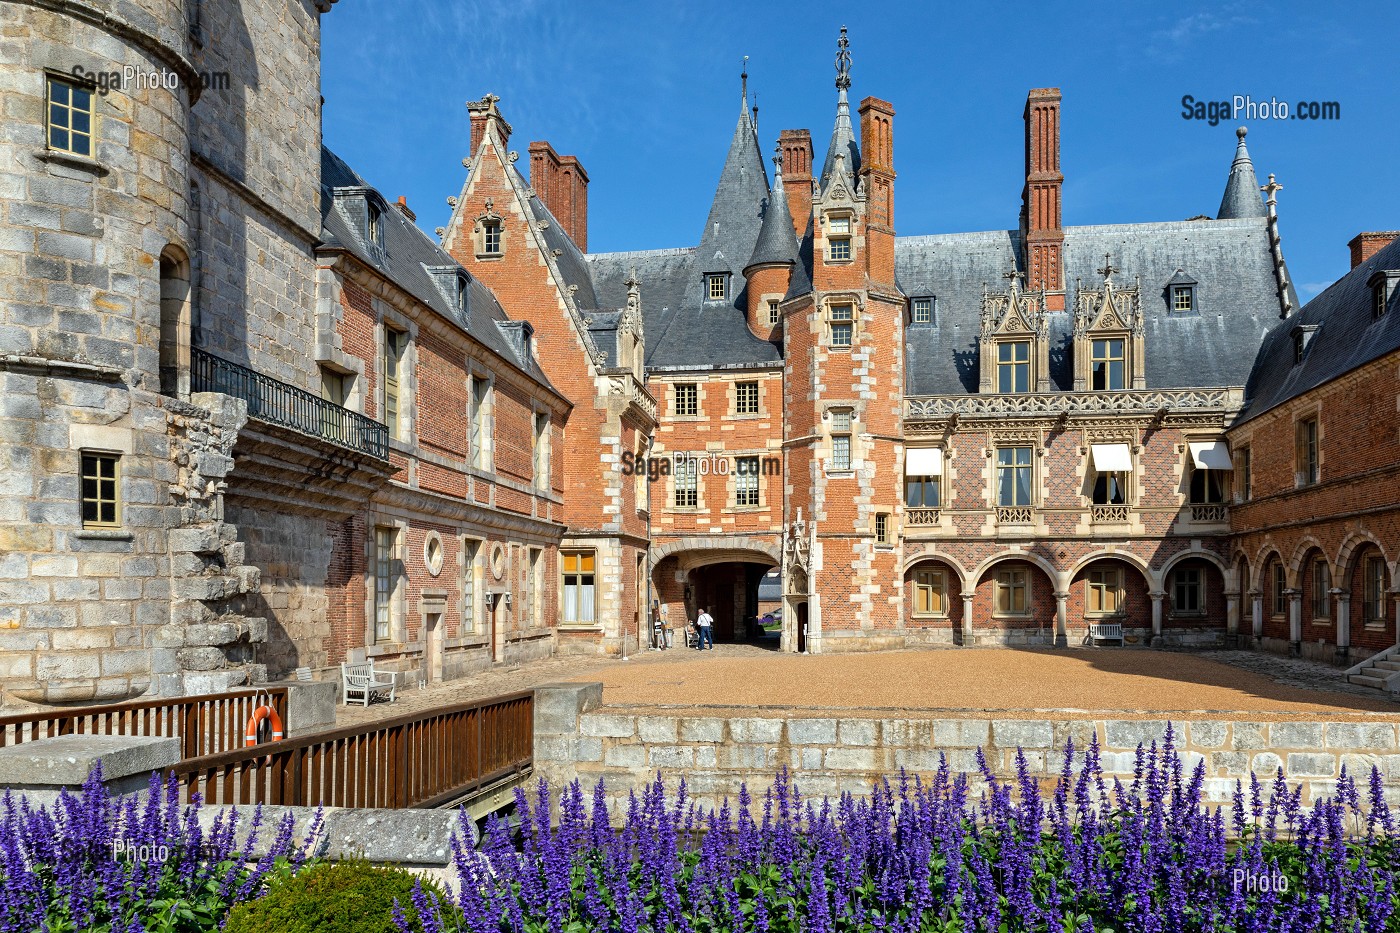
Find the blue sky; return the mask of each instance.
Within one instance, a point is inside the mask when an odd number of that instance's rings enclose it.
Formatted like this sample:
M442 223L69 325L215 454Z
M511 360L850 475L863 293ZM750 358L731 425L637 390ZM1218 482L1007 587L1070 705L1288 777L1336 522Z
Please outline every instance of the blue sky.
M1400 4L1382 2L1333 4L908 4L606 3L523 0L498 5L455 0L340 2L323 19L324 140L391 199L405 194L426 231L447 222L446 198L460 191L470 135L464 101L497 93L523 162L529 141L547 138L561 154L577 154L590 176L590 250L601 251L687 246L697 242L739 110L741 60L746 54L763 147L770 151L781 128L810 128L821 160L834 115L833 58L840 25L851 32L853 102L873 94L895 105L896 226L901 235L1015 227L1023 178L1022 108L1028 88L1063 88L1064 221L1068 225L1170 220L1216 213L1234 151L1236 122L1183 120L1182 95L1204 100L1337 101L1341 116L1337 121L1248 120L1248 144L1260 179L1277 174L1284 252L1305 301L1349 268L1346 242L1361 230L1400 229L1400 185L1395 184L1395 154L1400 151L1400 64L1391 39L1400 27Z

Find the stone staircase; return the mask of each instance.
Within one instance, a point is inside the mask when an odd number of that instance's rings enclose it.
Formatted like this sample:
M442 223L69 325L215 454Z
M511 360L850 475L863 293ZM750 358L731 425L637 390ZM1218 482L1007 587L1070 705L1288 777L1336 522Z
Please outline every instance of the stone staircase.
M1355 685L1368 687L1386 692L1400 692L1400 646L1395 646L1370 657L1345 671L1345 675L1348 682Z

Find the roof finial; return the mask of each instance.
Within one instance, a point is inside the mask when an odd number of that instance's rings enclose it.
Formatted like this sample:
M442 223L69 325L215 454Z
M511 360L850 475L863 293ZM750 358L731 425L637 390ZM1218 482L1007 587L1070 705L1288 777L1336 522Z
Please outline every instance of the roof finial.
M849 44L847 36L847 27L843 25L840 30L840 36L838 42L838 52L836 58L836 64L837 76L835 84L838 89L847 90L850 86L850 78L851 56L849 50Z
M747 67L749 56L743 56L741 75L742 90L741 97L741 115L746 115L749 109L747 91L747 82L748 78Z
M1105 253L1105 265L1097 270L1104 278L1105 284L1110 284L1111 275L1120 270L1111 263L1111 254Z
M1274 173L1268 175L1268 184L1261 186L1261 190L1267 194L1267 204L1271 209L1275 207L1277 203L1277 191L1282 190L1283 186L1276 182Z

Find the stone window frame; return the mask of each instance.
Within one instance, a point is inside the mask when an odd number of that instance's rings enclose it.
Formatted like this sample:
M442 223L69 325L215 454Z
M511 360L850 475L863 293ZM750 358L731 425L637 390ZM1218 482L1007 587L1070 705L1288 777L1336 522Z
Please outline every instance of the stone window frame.
M546 492L550 489L552 420L549 410L535 406L532 410L531 460L532 464L532 487L538 491Z
M1086 339L1089 350L1089 358L1088 387L1090 392L1109 391L1129 391L1132 387L1132 335L1126 331L1091 332ZM1112 356L1098 357L1095 352L1098 342L1115 342L1121 343L1121 355L1116 358L1120 365L1122 386L1114 388L1110 385L1111 379L1106 369L1103 387L1095 386L1096 372L1096 363L1101 359L1110 364L1116 359Z
M769 327L777 327L782 323L781 298L765 296L763 300L766 302L768 310L768 318L767 322Z
M822 216L826 243L823 252L824 263L834 265L844 265L853 263L856 258L856 222L855 211L848 209L838 209L827 212ZM837 243L843 243L845 255L837 257L835 248ZM835 229L834 221L845 221L846 228L843 232Z
M1171 300L1170 311L1174 314L1189 314L1198 311L1195 293L1196 286L1192 284L1176 284L1171 286Z
M1085 616L1092 618L1110 618L1123 616L1126 612L1125 603L1126 591L1124 571L1122 567L1087 568L1085 579ZM1093 595L1096 589L1106 595L1112 590L1114 609L1103 609L1104 599L1100 597L1100 609L1092 609ZM1094 578L1097 574L1101 578L1097 583Z
M1035 340L1032 335L1017 334L998 338L993 341L993 361L994 369L993 390L995 394L1006 395L1025 395L1034 393L1037 382ZM1008 390L1002 390L1002 371L1005 366L1025 366L1026 378L1026 387L1023 391L1015 388L1014 369L1011 382L1013 387ZM1001 361L1001 352L1002 346L1024 345L1026 349L1026 360Z
M1038 444L1034 441L1027 439L998 439L991 450L992 467L991 474L991 500L994 508L1038 508L1040 500L1040 486ZM1000 451L1022 448L1030 450L1030 461L1029 465L1011 464L1007 466L1017 469L1028 467L1030 471L1029 490L1029 501L1025 503L1004 503L1000 501L1001 473Z
M425 535L422 554L424 567L432 577L439 577L443 568L445 552L443 546L441 535L436 529L430 529Z
M929 295L925 296L913 296L909 299L910 317L910 323L918 326L932 325L935 319L936 307L936 296ZM920 303L927 303L925 308L927 315L924 319L920 319Z
M1235 450L1237 457L1238 465L1236 471L1239 481L1236 485L1235 502L1246 502L1251 500L1253 495L1252 482L1252 446L1248 444L1243 444Z
M1171 569L1171 616L1176 617L1201 617L1206 614L1205 603L1205 575L1201 567L1182 567L1178 566ZM1194 590L1196 605L1193 609L1182 608L1180 594ZM1188 582L1184 575L1194 574L1194 582Z
M706 272L703 278L703 300L707 302L722 301L728 300L730 293L730 272Z
M486 474L495 474L495 376L494 372L471 366L467 374L468 434L468 468ZM483 394L478 398L477 385L485 386Z
M673 468L671 482L671 494L669 498L673 509L689 511L698 510L702 501L699 465L699 458L687 457L679 459L673 458ZM694 501L681 502L681 492L687 493L687 498ZM682 479L687 481L687 488L682 488Z
M411 322L396 313L386 311L379 316L377 345L379 385L377 393L380 417L387 429L390 440L409 444L413 442L415 428L413 410L416 347L415 330ZM397 372L394 381L396 392L396 424L391 424L388 416L389 382L389 333L400 334L404 342L398 361Z
M95 161L95 148L98 137L97 130L98 119L97 104L99 94L95 88L75 79L73 75L63 75L55 71L46 69L43 73L45 79L43 124L44 130L44 149L61 157ZM75 133L72 127L74 114L85 114L89 122L87 131ZM53 114L56 107L61 109L67 114L68 126L60 127L53 124ZM69 138L69 146L59 146L54 143L54 130L63 131ZM73 105L75 91L87 95L87 108L83 110ZM87 141L87 152L71 147L74 135L84 136ZM54 100L55 85L66 88L68 100L65 102Z
M475 634L478 628L480 594L484 591L480 558L484 550L485 539L468 534L461 534L459 544L459 566L461 573L461 626L462 634Z
M903 495L903 501L905 508L922 509L942 509L943 491L942 475L926 474L910 474L906 472L904 476ZM910 494L909 485L912 480L920 483L920 491L923 492L923 487L931 485L935 490L936 503L932 505L923 504L913 505L909 503ZM946 450L944 454L945 470L947 461L947 455Z
M597 548L570 548L560 550L558 581L560 598L558 617L558 626L562 629L594 629L599 627L598 610L598 593L599 561ZM592 618L586 620L578 619L570 620L565 617L566 608L568 604L567 596L568 576L579 576L578 607L582 606L583 577L587 576L592 578ZM571 574L568 570L569 557L580 557L579 568ZM581 563L583 557L592 557L593 566L591 571L585 571Z
M79 449L79 482L78 499L80 527L86 531L113 531L123 528L123 451L84 447ZM96 494L92 497L85 496L83 488L90 479L96 483ZM89 500L96 506L96 517L90 520L83 516ZM111 505L113 516L111 521L101 520L102 508L107 505ZM98 471L89 476L86 462L90 457ZM110 477L102 475L101 466L110 462L112 469ZM103 495L103 484L111 484L111 497Z
M1032 616L1032 571L1030 567L1010 567L998 569L993 578L993 618L1023 619ZM1014 605L1015 590L1019 588L1023 593L1024 607L1020 609L1011 608L1004 610L1000 608L1002 591L1006 590L1010 597L1009 601ZM1018 584L1014 578L1018 573L1022 578Z
M368 543L370 585L368 589L369 610L366 628L366 645L371 646L402 643L407 591L407 577L404 551L407 537L407 522L396 519L374 521ZM392 536L386 611L386 635L380 636L379 631L381 551L380 538L381 532L389 532Z
M756 510L765 506L762 480L763 470L763 457L757 453L741 453L734 456L733 483L733 508L737 510ZM751 460L754 468L751 473L742 471L741 464ZM751 494L752 502L743 501L743 493ZM742 482L741 477L752 477L751 483Z
M879 512L874 515L873 524L873 533L876 546L882 548L892 548L895 540L893 514L886 512Z
M827 297L824 302L822 315L825 322L825 343L829 350L840 351L850 351L858 341L860 334L861 305L857 295L851 294L835 294ZM836 329L843 325L849 328L849 341L845 343L836 343ZM836 308L849 308L850 312L849 318L836 317Z
M949 602L947 596L947 571L940 567L915 567L913 576L914 596L911 618L947 618L949 614ZM928 589L937 596L937 608L929 611L920 610L919 590ZM922 582L924 577L937 580L936 584L932 582Z
M543 558L544 548L535 546L527 547L526 592L527 607L524 616L529 627L538 628L543 624L543 573L544 563Z
M692 419L697 419L703 417L703 413L700 398L700 385L698 381L692 382L680 382L672 383L670 388L671 400L671 412L674 417ZM694 396L690 400L693 404L693 411L682 411L682 389L687 389Z
M1295 440L1294 461L1294 485L1297 490L1319 485L1322 481L1323 464L1322 445L1324 435L1320 403L1294 413L1294 436ZM1305 441L1304 433L1308 424L1312 424L1311 438L1305 443L1310 447L1309 454L1304 454Z
M853 474L858 459L856 441L859 420L854 406L848 403L834 403L824 410L823 420L826 425L826 475L848 476ZM846 453L848 462L843 466L837 466L837 438L845 437L847 441ZM849 416L849 421L846 427L842 428L838 424L838 416Z
M734 417L741 418L759 417L763 414L762 403L761 381L757 379L743 379L733 381L732 407L731 413ZM752 410L741 410L741 402L748 387L752 387Z

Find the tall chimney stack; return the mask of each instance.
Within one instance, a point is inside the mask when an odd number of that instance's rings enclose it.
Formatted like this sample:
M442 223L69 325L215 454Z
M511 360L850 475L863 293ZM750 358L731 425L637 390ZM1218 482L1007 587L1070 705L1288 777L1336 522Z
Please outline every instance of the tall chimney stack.
M500 98L493 94L487 93L480 101L468 101L467 106L469 114L471 158L476 156L489 125L494 128L503 150L507 148L512 129L509 123L505 121L497 105Z
M1355 269L1400 236L1400 231L1386 231L1384 232L1363 232L1354 237L1348 244L1351 254L1351 268Z
M782 130L779 136L779 145L781 152L781 169L784 180L784 188L796 235L799 239L804 236L811 219L813 149L810 132L806 129Z
M1061 93L1057 87L1030 90L1025 107L1026 178L1021 215L1021 228L1024 253L1023 257L1028 289L1046 291L1046 305L1048 310L1064 310L1063 234L1061 208L1063 176L1060 170L1060 115Z
M582 251L587 251L587 197L588 175L576 156L559 156L547 141L536 141L529 144L530 166L530 183L536 194L565 231Z
M893 186L896 175L893 167L892 146L892 123L895 112L889 102L871 96L864 99L859 106L861 158L860 173L867 206L865 226L867 269L872 281L894 288L895 272L893 209Z

